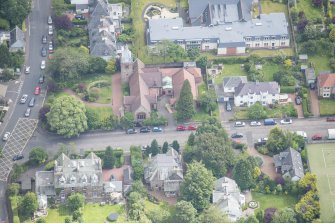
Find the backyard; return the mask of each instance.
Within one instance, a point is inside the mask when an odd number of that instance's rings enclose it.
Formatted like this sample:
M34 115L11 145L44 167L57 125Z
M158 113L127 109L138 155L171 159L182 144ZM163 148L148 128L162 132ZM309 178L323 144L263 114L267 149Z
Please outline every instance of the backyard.
M311 172L317 175L317 187L319 191L321 211L321 220L326 223L331 222L335 219L335 212L334 208L335 202L335 174L334 176L335 168L335 144L313 144L307 146L308 158Z
M268 208L275 208L280 209L288 207L292 207L297 203L298 199L290 195L280 194L282 195L264 194L256 192L252 192L252 199L258 202L259 202L259 208L263 209L264 210Z
M317 55L315 56L309 56L309 62L312 62L315 67L316 74L318 74L323 71L330 71L331 69L329 65L329 59L331 59L327 56L321 56Z
M319 103L320 113L321 116L334 115L335 115L335 100L333 99L319 99Z

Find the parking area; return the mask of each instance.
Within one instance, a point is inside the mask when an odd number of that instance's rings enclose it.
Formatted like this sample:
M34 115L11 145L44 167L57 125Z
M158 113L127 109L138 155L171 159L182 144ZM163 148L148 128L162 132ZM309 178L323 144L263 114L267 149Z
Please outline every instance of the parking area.
M2 151L3 156L0 160L0 181L7 181L7 179L13 165L14 161L12 160L15 155L17 155L21 154L25 147L28 141L32 135L37 125L38 121L37 119L21 118L17 121L17 122L12 133L3 148L3 153Z

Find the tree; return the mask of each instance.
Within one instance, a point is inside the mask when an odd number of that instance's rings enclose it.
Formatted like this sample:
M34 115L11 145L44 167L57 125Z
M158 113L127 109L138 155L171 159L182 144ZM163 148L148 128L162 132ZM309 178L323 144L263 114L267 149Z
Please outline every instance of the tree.
M27 192L23 197L23 198L19 205L19 209L21 214L25 216L29 216L29 217L33 216L33 213L38 209L38 205L37 198L36 194L32 192Z
M109 74L114 74L116 71L116 60L114 59L110 59L110 62L109 60L105 69L105 72Z
M136 192L140 194L144 197L148 196L147 195L147 191L146 188L143 184L141 180L137 180L133 182L131 188L131 192Z
M53 22L56 28L59 29L69 30L73 27L72 23L70 19L67 14L66 16L64 13L64 15L58 16L53 17Z
M80 76L88 73L89 69L89 54L84 52L85 50L78 48L67 47L65 48L58 48L53 55L53 59L49 61L48 70L51 74L56 80L65 82L70 81L77 81Z
M0 2L0 18L3 18L9 21L10 25L10 27L15 27L16 25L21 27L22 23L26 18L30 12L31 10L31 0L22 1L20 0L3 0L1 1Z
M9 195L12 196L17 196L19 192L20 188L20 185L16 183L11 183L7 189Z
M267 114L266 107L261 105L261 103L257 102L256 103L250 106L247 111L248 111L248 115L249 119L256 120L263 119L267 117Z
M10 55L9 50L6 44L1 44L0 47L0 67L3 68L9 67L10 63L11 63L10 59Z
M36 223L47 223L45 219L44 218L41 218L37 219Z
M129 202L129 215L130 219L137 221L139 221L143 219L144 218L146 218L144 210L144 203L143 196L137 192L131 192L129 195L128 204Z
M71 223L71 219L68 217L67 216L64 220L64 223Z
M156 156L159 152L160 154L160 149L158 145L158 143L156 139L154 139L151 143L150 150L149 148L148 155L151 154L153 155L151 156Z
M157 209L150 210L147 214L148 218L154 223L166 223L170 221L167 221L171 218L171 214L168 210L160 208L155 208Z
M78 210L84 206L85 199L84 195L83 195L80 193L74 193L70 195L67 199L67 204L71 212L73 212L77 210Z
M208 64L208 60L207 56L202 56L197 62L197 64L200 68L204 70L205 69L206 69Z
M243 222L246 223L259 223L258 219L253 215L251 216L250 216Z
M284 208L286 209L282 209L276 212L273 216L271 223L296 223L297 221L295 217L295 213L293 209L289 208Z
M104 73L107 65L107 63L103 58L97 57L90 57L89 60L89 72L93 74L98 73Z
M288 139L286 133L281 129L277 127L274 127L276 128L271 129L268 138L268 142L267 140L266 146L268 149L272 154L276 154L281 152L287 149L291 144L291 143Z
M195 161L188 165L186 174L184 178L184 182L182 183L180 191L181 191L181 197L183 200L191 202L194 207L199 211L201 211L208 207L210 198L212 193L215 178L213 176L211 171L208 171L202 163Z
M172 148L176 150L178 153L180 150L180 146L177 140L174 140L172 143Z
M190 84L188 80L185 80L182 87L179 97L179 98L176 104L176 108L177 114L176 116L178 121L185 121L191 119L195 113L194 105L193 100L193 95L192 93Z
M164 153L164 154L168 151L169 147L168 141L167 143L166 140L163 144L162 149L162 153Z
M329 33L329 39L333 42L335 42L335 28L332 28Z
M43 122L45 122L43 123L47 122L46 114L50 111L50 105L46 104L44 105L42 105L44 106L40 108L39 113L39 119Z
M313 5L316 7L321 7L323 2L322 0L312 0Z
M47 152L43 149L39 147L36 147L32 148L32 149L29 154L29 161L30 161L35 164L38 165L39 165L47 161L48 160L48 156Z
M187 56L192 60L196 59L200 54L200 50L197 48L189 48L187 51Z
M295 212L297 213L298 219L299 217L302 221L300 222L310 222L314 220L314 219L318 219L320 216L320 206L319 199L315 191L311 190L305 194L295 206Z
M307 172L302 179L299 180L298 185L299 191L304 194L311 190L314 191L318 190L317 189L317 184L316 186L317 179L316 175L309 172Z
M208 91L200 95L199 100L199 102L203 110L208 113L214 111L216 109L217 105L217 98L214 90L213 89L209 89Z
M51 106L50 111L46 116L47 117L47 121L52 131L56 131L58 135L63 135L64 137L69 138L75 136L79 136L79 134L83 132L88 128L87 124L86 109L83 103L77 99L72 96L63 96L58 98L57 98Z
M195 136L193 132L189 135L187 143L187 145L192 146L196 145L195 144Z
M115 163L115 159L112 148L111 146L107 146L105 152L103 159L103 168L105 169L109 169L113 168Z
M174 221L180 223L192 223L196 222L196 217L197 211L190 202L184 201L183 200L178 202L177 201L175 212Z
M79 210L75 210L74 212L73 210L72 216L72 220L75 221L80 221L80 220L82 217L82 212Z
M254 187L255 185L255 180L253 176L253 172L256 166L256 164L252 162L250 161L252 160L243 157L239 159L234 167L233 172L233 177L237 184L240 188L243 191Z
M210 206L210 207L202 212L199 216L197 220L198 220L198 223L228 223L230 222L226 216L216 207L214 206Z
M273 216L277 210L277 208L269 208L265 209L264 219L264 223L271 223L271 222L273 218Z

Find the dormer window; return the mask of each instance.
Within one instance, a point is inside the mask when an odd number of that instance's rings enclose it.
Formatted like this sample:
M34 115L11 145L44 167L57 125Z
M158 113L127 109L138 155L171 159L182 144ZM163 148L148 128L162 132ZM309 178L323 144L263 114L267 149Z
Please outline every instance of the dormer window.
M62 184L66 183L65 182L65 177L63 176L62 175L59 179L59 183Z
M76 179L75 176L71 176L70 181L71 185L72 184L76 183Z

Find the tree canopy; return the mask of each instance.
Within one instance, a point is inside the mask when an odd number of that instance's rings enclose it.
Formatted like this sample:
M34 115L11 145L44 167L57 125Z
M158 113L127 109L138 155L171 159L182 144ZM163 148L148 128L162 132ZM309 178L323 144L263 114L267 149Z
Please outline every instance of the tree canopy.
M284 208L286 209L282 209L274 213L271 223L296 223L297 221L295 217L295 213L293 209L289 208Z
M30 12L31 10L31 0L4 0L0 1L0 18L3 18L9 21L11 27L13 27L17 25L21 28L22 23L26 18Z
M255 186L255 180L253 175L254 171L257 166L256 162L253 157L241 157L237 162L234 167L233 172L233 178L236 182L239 187L242 191L252 188Z
M186 121L191 119L195 113L194 103L193 101L193 97L190 84L188 80L185 80L182 87L179 97L179 98L176 104L176 109L177 113L176 116L178 121L183 122L181 121Z
M37 210L38 206L37 197L35 193L31 192L27 192L23 197L22 200L19 205L19 209L21 214L25 216L32 217L34 212Z
M197 219L199 223L230 223L230 222L227 217L223 214L221 210L214 206L210 206L209 208L205 210L199 215L198 219Z
M111 146L107 146L105 152L105 154L103 158L103 168L110 169L114 167L115 162L115 158L113 154L113 151Z
M47 161L48 157L48 155L46 151L42 148L38 147L34 147L36 148L33 148L29 154L29 160L35 164L37 164L38 165L43 163Z
M71 212L78 210L82 207L84 206L85 199L84 195L83 195L80 193L73 193L75 194L71 194L67 199L67 204Z
M87 124L86 109L83 103L77 99L72 96L61 96L54 101L50 108L50 112L46 114L47 120L51 130L57 132L57 134L62 135L67 138L75 136L79 136L79 134L83 132L88 128Z
M257 120L266 118L267 117L267 113L266 108L265 106L261 105L261 103L257 102L255 104L251 105L248 109L248 115L249 119Z
M191 202L195 209L201 211L208 207L214 184L214 178L211 171L207 170L203 164L199 162L195 161L187 165L187 171L184 177L184 181L181 186L181 197L183 200Z
M175 214L174 218L175 222L182 223L195 223L197 211L190 202L185 201L181 200L183 201L179 201L176 205Z

